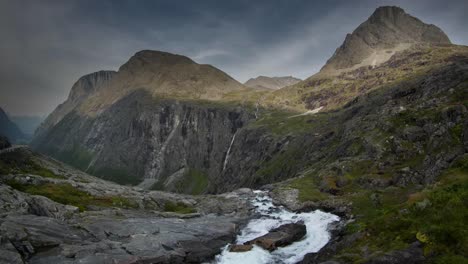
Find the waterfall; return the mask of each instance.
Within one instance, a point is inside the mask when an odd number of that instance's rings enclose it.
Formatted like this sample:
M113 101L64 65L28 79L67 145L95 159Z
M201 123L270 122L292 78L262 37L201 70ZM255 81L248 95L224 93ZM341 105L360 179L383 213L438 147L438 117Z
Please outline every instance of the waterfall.
M150 170L147 174L143 180L138 186L139 188L147 189L151 187L158 180L157 177L164 166L164 154L167 147L170 142L174 136L179 126L180 122L179 116L175 115L174 125L171 131L165 141L163 142L161 147L157 153L152 153L153 156L151 161Z
M222 170L223 172L226 168L228 161L231 149L237 133L239 131L237 130L234 134L231 140L228 150L227 150L223 166L223 170Z

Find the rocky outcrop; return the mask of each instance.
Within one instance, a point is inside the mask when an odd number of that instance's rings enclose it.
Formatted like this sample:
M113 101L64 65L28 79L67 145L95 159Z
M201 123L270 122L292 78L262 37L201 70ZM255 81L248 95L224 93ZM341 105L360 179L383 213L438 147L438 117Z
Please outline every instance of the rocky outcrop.
M259 77L249 79L249 80L244 83L245 86L256 89L265 90L265 89L270 90L275 90L280 89L287 86L295 84L301 81L301 79L296 78L292 76L277 77L257 76Z
M32 161L41 166L39 172L50 171L44 176L33 174L14 173L0 174L0 263L113 263L122 261L132 263L199 263L209 261L227 244L232 242L240 228L250 216L251 206L248 200L254 195L250 189L244 189L216 196L193 196L153 191L146 191L139 188L122 186L102 180L73 169L52 159L23 150L0 155L0 161L4 164L10 157L22 155L28 157L30 161L24 160L28 164ZM94 198L93 203L78 207L70 204L80 203L89 198ZM193 214L182 210L192 208ZM38 192L42 195L31 195Z
M245 243L243 244L249 245L254 244L259 246L267 250L272 251L279 247L283 247L291 244L303 238L306 234L306 227L303 222L285 224L278 227L269 231L266 235L259 237Z
M445 33L441 29L434 25L426 24L414 17L406 13L403 9L393 6L378 7L373 14L367 20L354 30L352 34L348 34L343 44L339 47L321 70L322 73L335 73L341 70L354 68L368 65L375 66L386 61L396 52L407 48L416 43L433 44L450 44L450 41Z

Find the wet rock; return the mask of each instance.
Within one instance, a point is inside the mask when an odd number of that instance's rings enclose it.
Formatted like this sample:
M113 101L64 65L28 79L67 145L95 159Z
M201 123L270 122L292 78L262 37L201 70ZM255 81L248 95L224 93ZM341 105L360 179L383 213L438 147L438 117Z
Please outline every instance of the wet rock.
M242 245L236 244L234 245L230 245L228 248L230 252L243 252L250 251L253 247L254 246L250 244L246 245Z
M279 247L283 247L291 244L303 238L306 234L306 227L303 222L298 222L296 223L286 224L272 230L268 234L247 242L243 244L250 245L255 244L267 250L272 251Z

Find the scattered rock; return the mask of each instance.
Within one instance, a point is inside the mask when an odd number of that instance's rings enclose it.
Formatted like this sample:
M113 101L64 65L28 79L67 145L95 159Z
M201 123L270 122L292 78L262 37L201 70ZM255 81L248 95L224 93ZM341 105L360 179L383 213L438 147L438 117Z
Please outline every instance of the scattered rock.
M303 222L298 222L296 223L286 224L272 230L267 234L245 243L243 244L250 245L255 244L267 250L272 251L279 247L283 247L291 244L303 238L306 234L306 227Z

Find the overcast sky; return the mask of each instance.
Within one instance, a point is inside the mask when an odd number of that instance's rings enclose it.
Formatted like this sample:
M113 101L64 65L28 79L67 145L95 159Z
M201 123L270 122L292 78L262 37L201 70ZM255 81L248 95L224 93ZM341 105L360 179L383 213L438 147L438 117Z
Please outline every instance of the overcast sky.
M50 113L57 105L65 100L72 85L82 75L100 70L116 70L136 52L143 49L161 50L189 56L197 62L211 64L226 72L241 82L258 75L277 76L291 75L301 78L305 78L317 72L349 33L369 17L375 8L382 5L397 5L427 23L435 24L444 30L455 44L468 44L468 0L461 0L353 1L312 1L308 0L298 1L253 1L218 1L158 1L70 0L42 1L0 0L0 107L14 115L44 115Z

